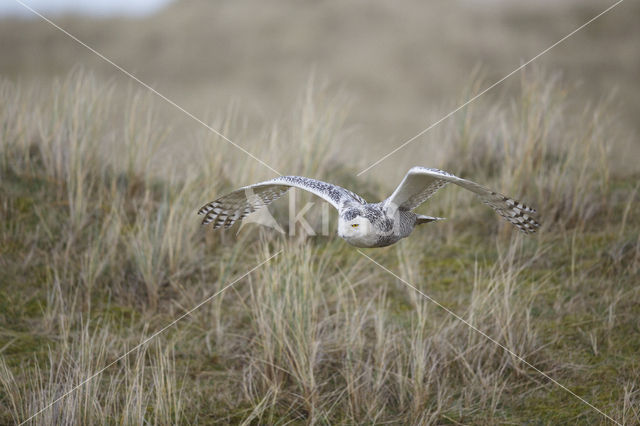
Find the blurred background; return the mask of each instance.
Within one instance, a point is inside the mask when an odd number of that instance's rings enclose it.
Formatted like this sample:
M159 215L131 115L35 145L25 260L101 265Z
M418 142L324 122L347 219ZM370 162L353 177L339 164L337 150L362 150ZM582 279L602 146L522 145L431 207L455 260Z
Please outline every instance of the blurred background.
M367 165L425 128L482 89L522 64L609 6L613 1L507 1L501 0L411 1L398 5L384 1L319 2L242 0L230 2L195 0L92 1L54 0L24 1L191 112L202 118L218 116L233 106L249 129L263 128L287 115L311 79L331 92L344 94L350 106L346 124L354 148L368 146L366 151L349 152L357 164ZM639 3L626 1L536 61L525 73L537 68L560 74L564 82L572 88L569 101L575 104L596 103L614 94L613 104L621 120L635 135L639 129L640 95ZM0 4L0 74L8 79L41 84L52 78L66 76L71 69L78 66L123 86L132 82L107 63L12 0ZM426 165L441 141L436 130L425 135L395 157L403 170L419 160ZM479 109L488 109L510 98L501 95L519 85L519 73L476 102ZM184 133L200 126L166 104L166 113L179 123L184 118Z
M576 424L602 424L602 415L539 375L541 370L623 424L640 424L640 215L640 121L640 1L627 0L364 175L356 174L615 3L614 0L515 0L367 1L21 0L283 174L311 176L350 188L371 202L387 197L411 165L439 167L514 197L538 209L539 233L525 237L461 188L447 188L416 211L449 219L422 227L397 245L368 251L370 256L540 369L535 371L403 284L334 235L336 212L328 236L312 236L288 223L285 199L269 206L288 236L256 225L217 231L200 226L197 208L237 187L274 177L274 170L263 166L14 0L0 0L0 424L20 424L42 410L33 424ZM132 353L130 349L270 256L280 255ZM319 200L303 191L290 191L289 202L300 207ZM318 203L304 215L312 225L320 223L321 209Z

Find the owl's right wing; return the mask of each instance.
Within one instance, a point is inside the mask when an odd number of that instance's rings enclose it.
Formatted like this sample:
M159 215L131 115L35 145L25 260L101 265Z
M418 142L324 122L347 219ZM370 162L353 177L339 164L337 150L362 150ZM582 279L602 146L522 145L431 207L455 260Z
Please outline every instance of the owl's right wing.
M229 228L237 221L260 208L272 203L293 187L302 189L322 198L333 206L339 211L347 204L364 204L365 200L356 194L339 186L313 179L299 176L281 176L271 180L243 187L233 192L204 205L197 213L204 216L203 225L214 223L213 228L216 229L222 226Z

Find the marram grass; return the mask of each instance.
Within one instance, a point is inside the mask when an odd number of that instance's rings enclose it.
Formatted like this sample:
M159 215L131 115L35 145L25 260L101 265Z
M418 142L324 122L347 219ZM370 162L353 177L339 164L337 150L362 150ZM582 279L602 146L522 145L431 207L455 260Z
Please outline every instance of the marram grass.
M195 211L205 201L233 187L270 177L269 172L220 139L199 129L185 138L157 113L159 101L140 92L120 93L118 87L77 71L47 88L33 89L3 80L0 86L0 423L21 422L214 292L281 249L284 253L32 420L32 424L312 424L397 423L401 424L604 423L603 417L367 260L336 237L285 237L254 225L221 233L201 228ZM623 424L640 423L639 340L640 222L634 213L640 206L636 176L619 175L609 153L624 138L603 106L575 110L560 80L536 75L523 79L520 93L490 112L469 109L440 129L446 138L436 164L421 165L441 167L520 197L538 208L543 227L535 237L521 237L468 194L449 187L420 210L449 219L424 228L396 246L366 253ZM357 165L340 163L340 149L350 135L342 129L346 102L310 85L290 120L256 137L242 129L234 115L216 121L216 127L269 164L288 174L302 174L359 189L368 197L382 197L398 182L376 182L370 174L356 179ZM287 217L285 200L275 206L276 217ZM411 165L398 165L401 174Z

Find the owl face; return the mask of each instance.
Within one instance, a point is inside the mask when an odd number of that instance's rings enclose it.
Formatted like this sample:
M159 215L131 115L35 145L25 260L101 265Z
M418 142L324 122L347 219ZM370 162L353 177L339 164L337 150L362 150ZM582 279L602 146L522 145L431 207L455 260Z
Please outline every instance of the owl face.
M377 241L378 237L372 224L369 219L359 214L347 214L339 217L338 228L338 236L342 238L349 243L357 247L372 247Z

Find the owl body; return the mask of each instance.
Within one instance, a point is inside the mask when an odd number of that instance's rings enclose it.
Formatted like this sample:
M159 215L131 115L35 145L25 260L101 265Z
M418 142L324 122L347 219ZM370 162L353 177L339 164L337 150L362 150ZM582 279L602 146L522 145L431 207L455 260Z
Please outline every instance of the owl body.
M339 186L313 179L299 176L281 176L271 180L241 188L203 206L197 213L204 215L203 224L213 223L214 229L223 226L227 228L257 209L265 206L276 200L293 187L303 189L324 199L338 210L339 217L337 235L355 247L383 247L391 245L411 234L416 225L438 221L443 218L419 215L412 211L428 199L437 191L451 182L474 193L486 204L521 231L527 234L533 233L540 225L532 216L535 210L521 203L469 180L463 179L442 170L422 167L414 167L409 170L400 184L387 199L378 203L369 203L353 192Z
M368 203L347 209L339 216L337 235L353 246L367 248L389 246L410 235L416 224L417 215L411 211L401 210L393 211L385 208L383 203Z

